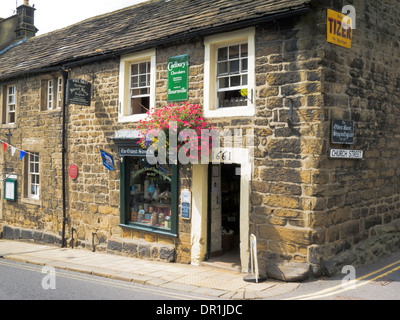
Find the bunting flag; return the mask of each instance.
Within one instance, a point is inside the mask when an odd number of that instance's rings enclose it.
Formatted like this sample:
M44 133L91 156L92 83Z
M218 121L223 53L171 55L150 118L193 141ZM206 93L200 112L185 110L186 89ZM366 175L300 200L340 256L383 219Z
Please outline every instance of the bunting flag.
M20 160L22 160L24 158L26 154L33 154L26 151L24 151L8 144L8 143L0 139L0 143L3 143L3 147L4 151L6 151L9 145L11 148L11 153L12 157L14 156L16 151L18 150L20 153L19 161Z

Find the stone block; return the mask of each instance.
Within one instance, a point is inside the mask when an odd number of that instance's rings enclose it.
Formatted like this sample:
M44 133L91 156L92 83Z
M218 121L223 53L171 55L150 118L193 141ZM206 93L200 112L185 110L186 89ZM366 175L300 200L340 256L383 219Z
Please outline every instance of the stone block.
M310 277L311 273L311 268L310 264L306 263L292 262L280 262L270 261L272 262L267 262L266 267L266 274L268 278L272 278L278 280L290 282L301 282L306 280Z
M119 254L122 250L123 245L121 241L114 239L109 239L107 243L107 251L112 251L119 252Z

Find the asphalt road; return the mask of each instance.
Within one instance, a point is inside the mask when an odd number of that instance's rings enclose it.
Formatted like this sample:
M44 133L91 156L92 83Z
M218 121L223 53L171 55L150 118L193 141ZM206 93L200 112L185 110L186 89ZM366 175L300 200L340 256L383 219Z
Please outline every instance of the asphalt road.
M213 297L195 295L148 286L115 280L84 274L49 268L40 266L14 262L0 259L0 300L164 300L205 300L216 299Z
M282 295L273 297L274 300L370 300L400 300L400 252L378 262L364 267L356 268L349 266L343 270L342 274L332 278L324 279L312 279L303 283L295 290L289 293Z

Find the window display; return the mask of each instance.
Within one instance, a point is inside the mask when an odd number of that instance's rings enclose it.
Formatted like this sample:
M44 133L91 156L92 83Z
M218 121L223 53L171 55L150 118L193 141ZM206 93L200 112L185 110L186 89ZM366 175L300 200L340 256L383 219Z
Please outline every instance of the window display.
M137 224L150 226L166 230L171 230L171 180L172 172L171 168L166 165L152 165L147 162L146 158L130 157L130 187L128 192L130 193L130 217L128 214L128 219L131 224Z

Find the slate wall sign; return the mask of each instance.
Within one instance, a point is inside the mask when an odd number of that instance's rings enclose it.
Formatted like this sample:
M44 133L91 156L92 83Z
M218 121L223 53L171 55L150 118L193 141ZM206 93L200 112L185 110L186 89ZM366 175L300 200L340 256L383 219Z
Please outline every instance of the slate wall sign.
M183 55L172 57L168 59L168 101L186 101L188 98L188 81L189 61L189 57L186 53L185 55Z
M350 145L354 144L354 121L348 120L333 120L332 123L332 143L335 144L348 144Z
M67 98L67 103L69 104L73 104L85 106L90 106L91 102L91 84L81 79L70 79L69 81L68 79Z

